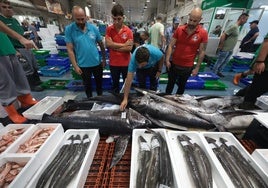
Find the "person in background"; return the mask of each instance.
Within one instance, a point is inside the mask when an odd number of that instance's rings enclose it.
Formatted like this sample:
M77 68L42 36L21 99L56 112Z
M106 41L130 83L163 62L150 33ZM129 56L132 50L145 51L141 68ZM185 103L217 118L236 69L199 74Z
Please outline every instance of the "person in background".
M240 52L254 52L253 46L256 39L259 35L259 30L258 25L259 21L257 20L253 20L255 21L250 22L250 30L242 40L240 46Z
M148 44L149 34L147 31L143 31L139 33L138 32L134 33L133 37L134 37L133 43L133 47L131 53L133 53L137 47L144 44Z
M218 53L218 58L214 65L213 70L214 73L221 77L225 77L224 76L222 73L222 71L225 66L229 61L233 52L233 50L237 42L239 34L239 27L243 25L247 22L249 15L246 13L242 13L239 17L235 24L232 25L227 28L222 34L220 38L220 41L217 49Z
M218 24L212 32L213 36L215 37L219 37L221 35L221 31L222 27L219 25Z
M168 82L166 88L166 93L171 94L173 90L175 84L177 81L178 87L176 94L183 94L185 90L185 86L190 75L192 74L193 76L197 75L201 64L205 55L206 45L208 41L208 36L207 31L202 28L199 23L202 18L202 10L199 8L194 8L190 13L188 23L185 25L179 26L173 35L169 45L166 52L166 65L168 72ZM198 61L196 66L194 69L194 61L197 55L198 57ZM170 58L174 48L174 52L172 56L172 62L170 62Z
M85 11L79 6L74 6L72 10L73 18L74 18L74 22L67 26L65 30L65 39L68 53L69 57L74 69L77 74L81 75L85 87L85 91L87 98L92 97L92 85L91 78L93 73L96 85L96 89L97 95L102 95L103 90L102 89L102 83L103 69L106 63L105 49L103 44L101 35L98 29L94 25L87 22ZM101 61L100 59L97 44L98 44L101 50L102 57Z
M122 75L123 82L125 81L127 74L128 66L130 59L131 52L133 45L133 34L129 27L123 24L124 18L124 11L123 7L119 4L115 4L117 5L114 5L111 11L113 21L113 25L110 25L106 30L106 34L105 38L106 46L110 51L110 69L113 85L112 89L114 93L119 93L120 89L120 75Z
M34 25L30 24L29 23L26 19L24 21L23 19L23 24L27 27L29 32L30 32L29 39L32 40L33 40L36 45L36 46L40 46L39 37L37 33L37 31Z
M178 27L179 25L179 19L178 17L174 17L172 21L172 25L166 28L165 33L166 45L168 46L174 33Z
M17 55L19 59L19 62L21 62L29 83L31 90L39 92L39 91L43 91L43 88L39 85L42 83L39 76L38 71L38 67L37 62L31 49L26 49L18 40L11 37L9 37L10 40L17 51ZM24 31L22 27L17 20L13 17L14 13L14 12L11 5L9 1L6 0L2 0L0 4L0 10L1 14L0 16L0 20L7 25L7 26L21 35L23 35Z
M254 62L252 69L254 73L252 84L250 84L245 93L244 100L239 106L240 109L243 109L250 110L255 108L255 103L258 97L267 92L268 90L268 84L265 83L268 82L268 33L265 37L263 42L260 48L260 51Z
M149 43L154 46L159 48L160 49L164 50L166 39L165 40L164 29L164 25L162 23L162 16L158 15L156 18L156 23L151 26L149 30L149 34L150 38L149 39Z
M33 42L26 39L22 36L9 28L4 23L0 21L0 71L0 102L6 111L10 120L15 123L24 123L28 120L20 114L18 112L15 107L13 103L17 100L21 103L21 107L30 107L38 102L32 96L30 92L30 87L29 85L21 64L19 63L16 55L16 51L14 47L6 34L7 34L11 37L16 39L28 49L32 48L34 47Z
M159 48L155 47L152 45L144 44L146 45L139 46L134 52L131 58L131 60L128 68L128 72L124 88L124 97L122 103L121 101L120 110L124 110L128 103L128 98L132 82L134 77L134 73L136 72L137 77L140 89L141 88L146 88L146 77L150 77L150 90L152 90L156 91L157 89L157 81L161 73L162 68L164 60L164 55Z

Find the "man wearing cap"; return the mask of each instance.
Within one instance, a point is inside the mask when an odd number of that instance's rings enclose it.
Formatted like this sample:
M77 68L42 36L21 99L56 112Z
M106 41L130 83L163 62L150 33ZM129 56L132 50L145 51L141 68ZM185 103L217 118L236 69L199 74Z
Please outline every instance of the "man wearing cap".
M179 25L179 19L178 17L174 17L173 19L172 26L167 27L165 31L166 43L166 45L169 45L171 39L173 35L173 34Z
M256 39L259 35L259 30L258 25L259 21L257 20L253 20L255 21L250 22L250 30L242 40L240 46L241 49L240 52L254 52L253 46Z

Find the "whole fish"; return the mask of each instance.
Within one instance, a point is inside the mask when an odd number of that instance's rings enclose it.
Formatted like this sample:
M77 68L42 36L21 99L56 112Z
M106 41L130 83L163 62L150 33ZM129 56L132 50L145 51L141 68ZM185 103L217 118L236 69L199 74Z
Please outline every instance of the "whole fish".
M215 148L213 148L213 150L227 173L235 186L237 187L248 188L253 187L253 186L249 180L248 180L243 171L239 166L237 163L237 161L234 157L223 144L219 146L216 144L216 140L212 139L213 138L206 137L206 140L210 143L214 144Z
M125 152L130 138L130 135L122 135L124 136L119 136L116 141L115 146L115 148L112 159L110 166L110 169L114 167L121 159Z
M134 128L143 128L151 126L151 121L146 118L142 115L136 111L132 109L126 109L125 112L122 112L118 109L114 110L102 110L96 111L84 110L80 110L72 112L65 112L57 114L47 115L43 115L42 121L47 123L56 122L61 123L64 129L99 129L100 135L109 135L114 134L112 135L125 134L131 134Z
M248 160L246 160L237 148L233 145L226 144L227 142L228 141L223 138L219 138L219 139L221 142L233 155L237 161L237 163L240 167L245 173L244 173L249 181L250 181L254 188L255 187L259 187L266 188L268 187L264 180L262 178L258 173L252 166L251 163L248 162Z
M191 173L192 176L191 176L195 186L200 188L204 187L202 183L202 178L199 169L198 170L198 165L196 160L194 156L194 151L192 146L188 144L187 145L187 140L182 136L177 136L178 141L180 144L182 148L184 154L184 158L186 161L188 168Z
M145 188L155 188L159 186L160 170L160 161L161 157L160 156L161 154L159 137L155 135L153 135L151 139L151 156L150 158L148 170L146 175Z
M149 163L151 155L150 147L146 140L141 136L139 136L138 139L139 148L138 157L138 169L136 179L136 187L143 188L145 187L146 176L149 166L150 163Z

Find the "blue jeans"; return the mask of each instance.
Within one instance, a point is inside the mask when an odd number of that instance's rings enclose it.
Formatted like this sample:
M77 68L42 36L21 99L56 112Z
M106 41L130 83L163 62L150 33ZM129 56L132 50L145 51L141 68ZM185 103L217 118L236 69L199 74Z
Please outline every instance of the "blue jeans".
M229 61L233 52L234 51L219 51L218 56L218 58L213 68L213 72L217 74L218 73L222 71L225 66Z

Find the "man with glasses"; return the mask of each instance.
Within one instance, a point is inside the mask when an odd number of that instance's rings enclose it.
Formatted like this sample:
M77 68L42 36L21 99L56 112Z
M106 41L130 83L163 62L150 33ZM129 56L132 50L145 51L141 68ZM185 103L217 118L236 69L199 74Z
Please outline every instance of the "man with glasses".
M178 87L176 94L180 95L184 93L187 81L191 74L194 76L198 74L199 69L205 55L205 51L208 40L208 35L206 30L199 24L202 18L202 10L199 8L194 8L189 15L188 24L179 26L174 33L166 52L166 65L168 72L168 82L166 88L166 93L171 94L173 90L175 83L177 83ZM194 68L194 61L197 55L198 57L198 61L196 66ZM170 57L172 54L172 62L170 62Z
M43 88L40 86L38 86L42 83L39 76L38 71L38 67L37 62L31 49L26 49L18 40L11 37L9 37L13 45L17 51L17 55L19 59L19 60L22 64L30 86L32 91L37 91L35 92L43 91ZM21 35L25 34L24 33L24 30L17 20L13 17L14 13L9 1L5 0L3 0L0 4L1 4L0 9L1 12L0 19L3 22L10 28Z
M133 34L131 30L130 30L128 26L124 25L123 20L124 22L124 11L123 7L119 4L115 4L117 5L114 5L111 11L112 15L113 23L114 24L106 28L106 34L105 38L106 46L109 50L110 54L110 57L109 62L112 80L113 84L112 88L114 93L119 93L120 89L119 88L120 75L122 75L123 83L125 80L127 75L129 60L130 62L130 53L132 49L133 43Z
M103 90L102 89L102 83L103 69L106 63L105 50L100 33L96 26L87 22L87 20L85 12L82 8L78 6L74 6L72 11L74 22L67 26L65 30L65 39L68 53L69 57L74 69L77 74L81 75L85 89L86 94L88 98L92 97L92 89L91 78L93 73L96 85L96 89L97 95L102 95ZM97 43L101 49L102 59L100 60Z

